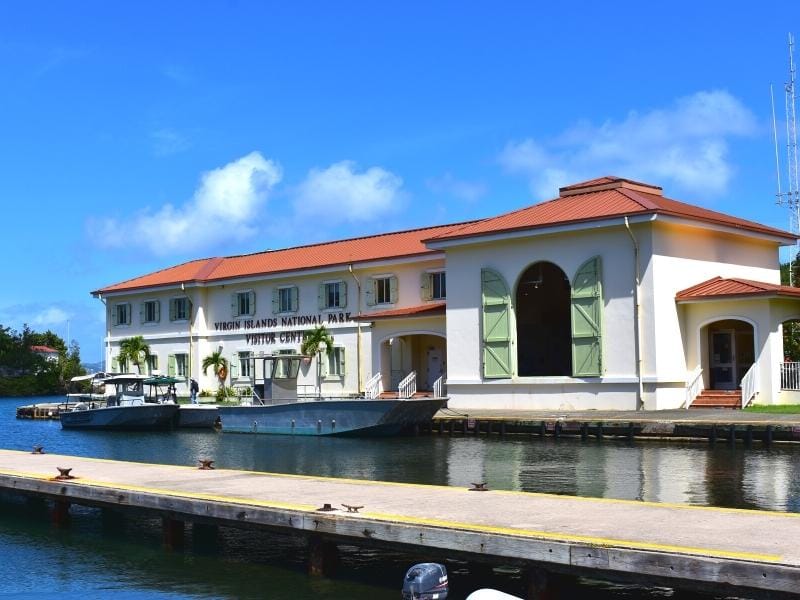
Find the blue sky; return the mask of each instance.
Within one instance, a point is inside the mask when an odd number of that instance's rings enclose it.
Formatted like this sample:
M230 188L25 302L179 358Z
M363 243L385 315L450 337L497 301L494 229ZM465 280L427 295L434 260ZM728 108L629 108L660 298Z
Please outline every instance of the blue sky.
M0 168L5 216L0 246L6 259L0 297L0 325L52 330L79 341L85 361L99 360L103 327L101 304L88 295L93 289L193 258L240 253L487 216L556 196L557 186L611 173L661 184L669 196L780 227L788 227L788 212L774 205L775 171L770 119L769 84L776 83L778 113L783 111L783 83L787 78L787 32L800 33L800 2L703 2L435 3L231 2L112 3L1 3L0 10Z

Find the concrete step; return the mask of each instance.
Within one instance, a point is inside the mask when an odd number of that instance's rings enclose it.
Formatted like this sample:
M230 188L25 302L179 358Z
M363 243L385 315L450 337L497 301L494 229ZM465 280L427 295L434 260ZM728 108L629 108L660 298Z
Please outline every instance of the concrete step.
M739 409L741 406L741 390L705 390L699 394L689 408L709 408L732 409Z

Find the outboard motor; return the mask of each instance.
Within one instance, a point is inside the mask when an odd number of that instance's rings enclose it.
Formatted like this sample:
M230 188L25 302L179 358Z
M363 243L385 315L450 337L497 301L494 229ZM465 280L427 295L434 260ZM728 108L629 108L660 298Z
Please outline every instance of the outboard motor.
M402 595L403 600L443 600L447 598L449 589L447 572L444 565L436 563L421 563L413 566L407 572L403 582Z

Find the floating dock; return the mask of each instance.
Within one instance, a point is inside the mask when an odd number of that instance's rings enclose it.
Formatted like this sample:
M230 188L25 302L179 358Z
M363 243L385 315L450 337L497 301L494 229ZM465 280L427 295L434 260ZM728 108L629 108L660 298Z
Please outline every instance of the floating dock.
M726 593L800 594L800 514L717 508L489 490L367 481L138 463L0 450L0 491L53 499L54 513L67 518L70 504L145 510L164 517L165 537L183 534L183 522L199 522L249 528L264 527L307 537L324 550L312 554L312 566L321 572L336 543L373 545L500 564L516 564L538 572L566 573L612 579L636 580L648 584ZM67 468L69 478L57 478Z

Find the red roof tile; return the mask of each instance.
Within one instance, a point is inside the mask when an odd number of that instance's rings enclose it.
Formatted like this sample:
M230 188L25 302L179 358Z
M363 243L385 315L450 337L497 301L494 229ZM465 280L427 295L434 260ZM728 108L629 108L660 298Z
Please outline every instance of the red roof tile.
M435 303L404 308L386 310L363 314L354 318L357 321L371 321L384 319L408 317L421 317L445 314L446 304L444 301Z
M37 345L29 347L31 351L37 353L45 353L50 354L55 353L59 353L58 350L48 346L42 345Z
M659 187L617 177L604 177L560 188L560 197L495 217L463 225L441 233L425 241L434 242L509 232L550 227L558 225L593 221L617 217L653 214L667 215L776 236L791 242L798 238L794 234L728 215L663 197Z
M718 299L736 297L775 296L782 296L800 298L800 288L736 278L726 278L716 277L676 293L676 301L681 302L706 299Z
M421 256L439 252L426 247L422 240L448 231L464 224L462 223L364 237L237 256L202 259L189 262L98 289L92 293L97 294L192 282L209 282L235 278L289 272L329 266L344 265L412 256Z

